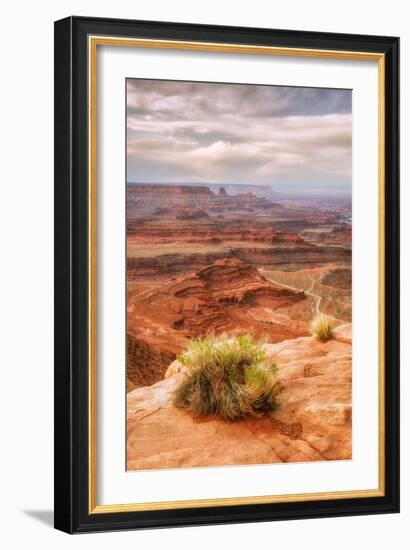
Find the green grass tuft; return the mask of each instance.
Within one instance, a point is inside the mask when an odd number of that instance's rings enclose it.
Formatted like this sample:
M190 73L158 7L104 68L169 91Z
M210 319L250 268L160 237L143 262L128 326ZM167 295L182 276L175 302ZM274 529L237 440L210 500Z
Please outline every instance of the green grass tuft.
M188 368L189 374L176 390L175 399L176 406L189 410L193 415L201 417L215 414L226 420L234 420L250 414L257 415L274 410L277 406L276 396L279 392L279 385L275 379L277 365L266 360L266 354L261 342L254 339L247 334L233 338L222 336L191 340L183 354L177 358L181 363Z
M317 315L311 323L310 327L312 334L316 336L319 341L325 342L329 340L333 337L333 326L329 318L323 315Z

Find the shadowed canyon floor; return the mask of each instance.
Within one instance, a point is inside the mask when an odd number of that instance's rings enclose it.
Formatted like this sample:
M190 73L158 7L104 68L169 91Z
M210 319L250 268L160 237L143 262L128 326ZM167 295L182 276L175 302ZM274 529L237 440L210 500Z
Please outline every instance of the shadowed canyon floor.
M175 390L185 375L184 368L178 361L174 361L168 369L163 380L151 386L138 388L128 393L127 446L127 466L128 470L295 462L351 459L351 324L342 324L334 332L334 338L324 343L313 337L301 337L284 340L275 344L265 344L266 355L278 364L278 379L282 386L279 396L280 406L276 411L266 416L249 418L234 422L226 422L215 417L198 420L185 411L177 408L172 404Z

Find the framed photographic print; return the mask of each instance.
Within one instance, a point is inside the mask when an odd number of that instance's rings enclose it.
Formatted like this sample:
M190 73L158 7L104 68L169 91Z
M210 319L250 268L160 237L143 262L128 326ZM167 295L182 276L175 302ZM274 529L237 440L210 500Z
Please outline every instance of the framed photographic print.
M68 533L397 512L399 508L399 131L398 114L399 38L72 17L55 23L55 527Z

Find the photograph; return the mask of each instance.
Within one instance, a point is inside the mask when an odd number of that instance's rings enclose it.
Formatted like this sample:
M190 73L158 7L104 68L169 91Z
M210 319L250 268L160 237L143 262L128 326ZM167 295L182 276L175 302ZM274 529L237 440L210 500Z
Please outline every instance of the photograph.
M352 460L352 252L352 178L352 89L348 89L126 78L126 182L117 181L126 187L126 311L127 471L337 461Z
M107 550L119 545L127 550L251 550L257 544L283 550L403 550L410 526L409 460L410 456L410 338L410 244L409 125L399 97L409 84L410 36L406 4L395 0L385 5L347 0L338 7L327 0L281 2L232 2L74 0L70 3L48 1L3 4L1 114L3 135L1 224L1 331L0 360L5 376L0 404L2 422L0 546L5 549Z
M55 363L55 528L70 533L125 530L395 513L399 511L399 113L399 41L398 37L144 20L71 16L55 22Z

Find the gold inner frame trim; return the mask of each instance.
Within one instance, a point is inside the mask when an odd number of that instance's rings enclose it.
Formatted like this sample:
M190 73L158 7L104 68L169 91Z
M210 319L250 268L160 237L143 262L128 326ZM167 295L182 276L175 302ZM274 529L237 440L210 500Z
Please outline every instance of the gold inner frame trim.
M89 400L88 469L89 479L88 486L89 514L95 514L214 507L260 504L359 498L372 498L384 496L385 492L385 338L384 326L385 322L385 233L384 229L385 213L385 57L383 53L341 51L232 44L98 36L89 35L88 40L88 126L89 130L88 157L88 189L89 211L88 241L89 246L88 261L89 304L88 325L89 350L88 359ZM96 110L97 88L97 46L118 46L127 47L253 54L294 57L327 58L343 60L378 61L378 209L379 225L378 229L379 283L378 289L379 305L378 330L379 334L378 397L378 432L379 436L378 457L378 489L258 496L191 500L97 505L97 409L96 380L97 372L96 333L97 311L96 297L97 221L96 205L97 179L97 143Z

